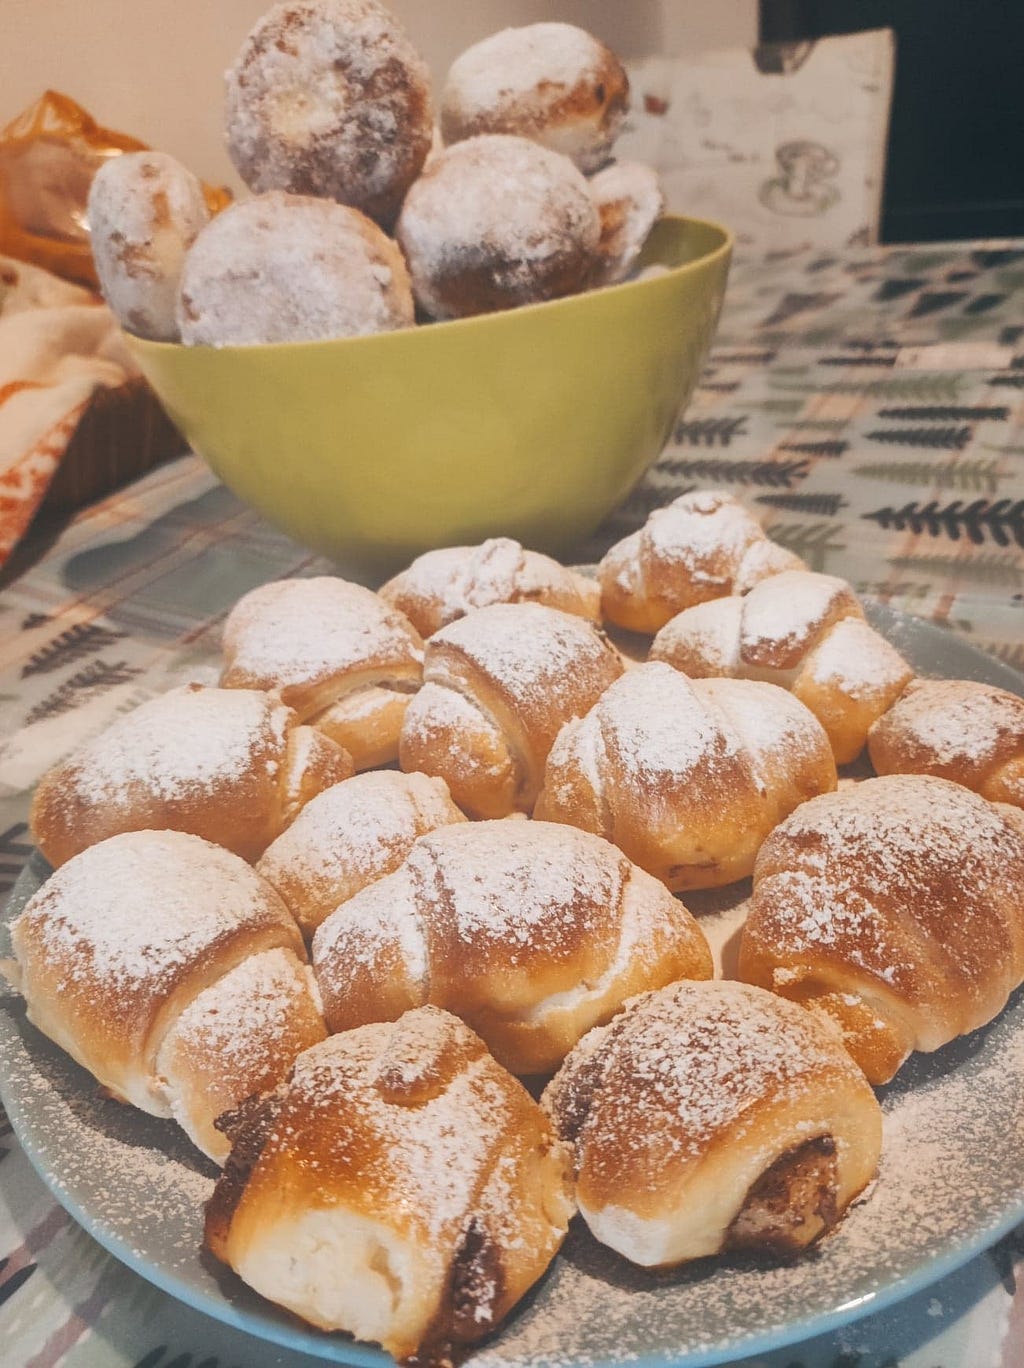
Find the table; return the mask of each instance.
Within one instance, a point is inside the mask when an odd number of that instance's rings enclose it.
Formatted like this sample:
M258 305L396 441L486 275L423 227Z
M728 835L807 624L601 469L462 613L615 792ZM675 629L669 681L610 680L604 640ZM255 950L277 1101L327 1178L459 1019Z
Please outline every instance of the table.
M591 560L661 503L692 487L728 488L762 517L771 534L819 569L847 577L860 592L948 626L1022 670L1024 658L1024 242L783 252L736 262L714 351L699 388L663 456L634 494L578 555ZM330 570L239 503L193 456L173 462L74 519L55 539L44 531L0 596L0 893L13 883L29 850L25 821L32 785L45 768L127 708L185 678L214 679L219 622L240 593L270 578ZM102 1251L51 1199L5 1124L0 1139L0 1356L7 1368L304 1368L315 1363L215 1323L158 1292ZM753 1368L1024 1368L1024 1232L1024 1228L910 1302L820 1339L747 1362Z

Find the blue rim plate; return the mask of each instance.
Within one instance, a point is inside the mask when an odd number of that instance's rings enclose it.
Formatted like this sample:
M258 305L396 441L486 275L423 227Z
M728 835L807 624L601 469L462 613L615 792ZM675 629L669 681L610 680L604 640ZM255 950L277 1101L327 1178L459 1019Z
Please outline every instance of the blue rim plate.
M796 1263L771 1266L749 1261L707 1261L670 1274L646 1274L599 1247L577 1223L551 1271L498 1335L470 1356L472 1368L558 1368L623 1364L702 1368L809 1338L891 1305L942 1278L1024 1220L1024 990L994 1023L930 1056L917 1055L882 1093L886 1143L879 1177L867 1199L853 1209L833 1236ZM306 1327L258 1297L201 1251L202 1208L216 1173L175 1126L101 1098L89 1077L27 1023L20 999L9 993L0 1000L0 1076L6 1109L22 1145L52 1193L99 1243L154 1285L218 1320L292 1350L364 1368L385 1368L392 1360L381 1350ZM923 674L980 679L1024 694L1024 678L938 627L874 605L868 615ZM7 923L46 877L49 868L35 855L19 881L0 927L0 951L9 953Z

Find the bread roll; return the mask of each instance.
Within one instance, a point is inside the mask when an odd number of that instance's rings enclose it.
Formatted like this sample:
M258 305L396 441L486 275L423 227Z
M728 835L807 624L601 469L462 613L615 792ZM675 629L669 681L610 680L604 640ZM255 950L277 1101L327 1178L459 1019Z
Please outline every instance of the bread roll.
M442 827L419 840L400 869L337 908L314 936L312 958L330 1030L343 1031L373 1020L396 1019L403 1011L428 1003L456 1013L481 1035L498 1060L517 1075L552 1071L583 1032L613 1015L631 994L683 977L706 978L712 973L710 952L696 922L679 902L607 843L585 833L547 823L508 819Z
M397 759L399 731L410 696L419 688L422 675L422 640L407 619L366 588L331 576L305 579L286 579L264 584L241 597L227 617L223 635L224 667L221 679L223 687L275 689L304 722L310 723L351 752L357 770L377 767Z
M907 773L929 774L965 785L990 800L1024 808L1024 698L999 688L971 680L913 680L885 715L872 726L867 743L871 760L878 774Z
M417 1353L417 1363L449 1363L452 1350L489 1334L547 1267L564 1238L573 1209L566 1155L539 1106L488 1054L483 1044L460 1020L427 1006L392 1024L375 1024L328 1039L299 1056L291 1076L261 1112L239 1125L230 1162L206 1210L206 1240L212 1252L259 1292L315 1325L379 1343L399 1360Z
M278 698L256 690L228 690L188 684L143 703L44 775L36 790L30 814L32 837L51 864L58 866L91 845L125 831L172 829L202 836L252 861L284 830L311 797L354 773L351 756L335 742L306 726Z
M931 1051L993 1019L1024 977L1024 822L1014 821L1018 810L992 804L963 787L937 777L896 775L869 780L802 805L763 844L756 863L752 901L739 948L739 976L828 1015L842 1028L848 1049L874 1084L889 1081L912 1050Z
M655 633L677 613L710 599L747 592L758 582L782 571L807 568L799 557L770 541L757 522L734 497L721 492L693 491L654 511L642 528L612 546L599 565L603 616L614 624L636 632Z
M308 805L288 830L268 848L256 870L275 887L308 939L329 913L367 885L392 872L403 861L416 839L439 826L467 820L452 802L444 781L417 773L405 774L393 771L373 771L333 786Z
M656 634L649 658L664 661L692 677L726 676L766 681L788 689L810 709L826 729L837 763L852 762L864 747L870 727L895 700L914 673L897 651L867 623L853 588L839 578L798 570L779 573L755 585L746 596L734 595L701 603L675 616Z
M141 831L117 835L76 855L44 884L10 926L16 964L7 968L26 1001L29 1020L91 1073L113 1097L159 1117L174 1116L204 1152L221 1161L229 1146L212 1125L218 1114L283 1078L297 1053L326 1034L298 928L273 889L240 858L193 835L170 831Z
M600 593L596 582L563 567L551 558L523 548L517 541L503 537L489 539L475 547L454 547L426 552L381 588L380 597L405 614L424 638L474 610L491 604L533 601L598 622L600 614Z
M541 1097L559 1136L573 1148L577 1202L593 1236L637 1264L661 1267L736 1249L785 1254L800 1251L832 1227L875 1174L881 1148L882 1120L878 1102L834 1029L797 1006L745 984L715 981L675 984L637 998L609 1024L585 1035Z
M750 875L759 845L777 823L808 797L834 788L838 778L825 731L805 706L775 685L730 679L691 680L659 661L635 667L613 684L586 715L566 723L550 752L534 816L575 826L612 840L631 859L675 890L716 887Z
M456 804L472 817L498 818L516 811L531 812L539 790L547 754L563 722L586 711L623 669L621 659L596 628L579 617L533 603L491 605L441 629L427 643L424 665L424 687L409 706L403 724L399 751L401 768L438 775L446 781Z

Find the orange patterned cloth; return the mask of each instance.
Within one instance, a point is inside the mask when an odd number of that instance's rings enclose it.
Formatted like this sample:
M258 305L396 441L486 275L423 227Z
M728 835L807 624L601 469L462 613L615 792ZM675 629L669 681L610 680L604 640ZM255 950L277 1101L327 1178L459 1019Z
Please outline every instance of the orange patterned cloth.
M4 563L33 520L79 422L97 387L118 387L137 372L124 347L119 328L111 312L87 290L60 280L36 267L0 255L0 566Z

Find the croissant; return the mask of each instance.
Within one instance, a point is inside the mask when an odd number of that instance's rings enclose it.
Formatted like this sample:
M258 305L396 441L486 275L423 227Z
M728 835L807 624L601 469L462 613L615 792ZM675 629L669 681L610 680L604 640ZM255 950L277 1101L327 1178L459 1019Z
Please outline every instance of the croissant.
M606 842L585 833L540 822L505 820L445 826L421 838L399 869L342 904L320 927L313 939L312 959L330 1031L345 1031L369 1021L395 1019L406 1010L429 1003L455 1013L481 1035L496 1058L515 1074L551 1072L586 1029L609 1018L631 994L683 977L710 978L712 956L696 923L682 904Z
M566 723L550 753L534 816L543 820L567 823L611 840L632 860L674 890L717 887L750 874L758 848L771 829L806 798L833 789L838 781L833 756L822 726L799 701L775 685L730 679L691 680L659 661L635 667L613 684L585 716Z
M834 1225L875 1174L881 1149L882 1121L879 1103L833 1027L793 1004L747 984L713 981L675 984L639 997L608 1025L590 1031L571 1052L541 1098L558 1134L573 1150L576 1197L580 1211L595 1238L641 1266L667 1266L733 1249L790 1254L805 1248Z
M337 744L309 727L297 725L297 716L276 697L254 690L228 690L189 684L145 702L43 776L34 795L29 822L37 846L55 867L90 846L120 832L148 829L174 829L202 836L254 861L315 794L353 774L352 757Z
M654 634L679 612L707 600L746 592L761 580L785 570L806 568L799 557L770 541L759 524L736 499L725 493L694 491L651 513L644 526L611 547L599 564L603 616L613 624L638 632Z
M739 946L738 975L833 1018L843 1031L849 1051L873 1084L889 1081L912 1051L932 1051L993 1019L1024 978L1024 824L1017 809L992 804L962 786L931 776L898 775L872 779L804 804L768 837L758 856L750 910Z
M316 577L269 582L245 594L228 614L223 631L224 667L220 681L223 687L277 690L287 705L350 752L359 771L395 761L402 719L411 695L419 688L422 675L422 639L405 617L369 590L336 577Z
M325 1029L298 928L273 890L241 858L193 835L172 831L141 831L114 836L73 857L44 884L10 926L15 960L6 970L26 1001L29 1020L92 1074L113 1097L159 1117L174 1116L201 1150L219 1162L227 1155L228 1140L213 1127L216 1116L281 1080L298 1052L324 1037Z
M210 1250L260 1293L322 1329L346 1331L360 1340L377 1342L400 1360L417 1353L417 1364L450 1363L452 1350L488 1335L545 1270L562 1242L573 1210L566 1155L543 1112L524 1088L491 1058L479 1038L449 1014L426 1006L393 1024L374 1024L330 1038L300 1055L288 1080L257 1110L235 1117L233 1154L206 1210L206 1240Z
M275 887L308 939L334 908L367 885L395 870L419 837L441 825L467 820L451 800L444 781L417 773L405 774L393 771L374 771L358 775L325 791L307 805L293 824L266 850L256 870Z
M600 592L596 582L566 568L549 557L523 548L518 541L502 537L487 540L476 547L461 546L429 551L414 560L408 568L380 587L380 597L406 615L423 638L474 610L491 604L533 601L598 622L600 614Z
M444 778L457 805L472 817L496 818L533 809L548 752L563 722L586 711L623 669L621 658L592 625L579 617L537 604L522 603L484 607L438 631L426 645L423 688L410 703L403 723L399 753L402 770L417 770Z
M887 713L872 726L867 745L873 766L878 774L907 773L929 774L962 784L990 800L1024 808L1024 698L1000 688L967 680L913 680Z
M850 762L863 750L870 727L890 706L913 676L913 670L894 648L867 623L855 593L846 582L835 577L795 570L782 572L755 585L748 594L710 600L683 611L661 628L651 645L650 658L664 661L692 677L725 676L761 680L787 688L811 710L825 729L838 764Z

